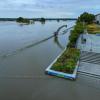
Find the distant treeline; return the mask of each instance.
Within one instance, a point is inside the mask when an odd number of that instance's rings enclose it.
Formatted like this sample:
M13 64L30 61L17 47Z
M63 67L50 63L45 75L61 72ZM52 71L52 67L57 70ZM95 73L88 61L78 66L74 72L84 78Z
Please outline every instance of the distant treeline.
M46 20L77 20L77 18L44 18ZM0 18L0 21L15 21L19 18ZM25 19L37 21L41 21L41 19L44 19L42 18L25 18Z
M0 21L16 21L17 18L0 18Z

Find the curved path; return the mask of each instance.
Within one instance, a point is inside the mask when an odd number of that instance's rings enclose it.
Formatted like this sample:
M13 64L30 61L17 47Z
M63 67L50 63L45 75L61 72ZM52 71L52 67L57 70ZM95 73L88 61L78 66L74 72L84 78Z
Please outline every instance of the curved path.
M58 35L60 30L64 27L68 28L67 27L67 25L62 25L64 26L59 27L55 33L54 31L54 36L57 36Z

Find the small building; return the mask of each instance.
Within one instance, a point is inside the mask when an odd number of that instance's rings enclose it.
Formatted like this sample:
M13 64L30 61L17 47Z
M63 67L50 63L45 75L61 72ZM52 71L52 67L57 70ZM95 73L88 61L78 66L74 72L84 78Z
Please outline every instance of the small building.
M95 22L98 24L100 24L100 14L96 14L98 15L95 15Z

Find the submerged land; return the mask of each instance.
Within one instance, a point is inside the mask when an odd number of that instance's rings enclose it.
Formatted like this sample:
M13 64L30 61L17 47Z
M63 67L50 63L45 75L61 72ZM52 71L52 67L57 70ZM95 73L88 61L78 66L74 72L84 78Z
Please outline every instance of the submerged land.
M81 57L82 55L81 60L86 61L83 59L86 58L88 62L92 62L100 64L99 63L99 59L94 60L95 57L99 58L99 52L98 50L98 54L94 53L91 53L95 51L95 48L99 50L99 37L96 36L99 33L98 25L94 21L90 23L86 22L84 24L82 19L80 18L81 21L76 22L76 20L67 20L58 22L57 20L55 21L46 21L45 24L41 24L38 20L33 24L21 25L15 21L10 21L0 22L0 30L1 28L0 35L1 35L0 40L0 88L1 86L0 93L0 99L3 100L9 100L7 99L13 100L17 99L18 100L40 100L41 98L45 100L53 100L57 99L58 100L62 100L60 99L66 100L66 98L69 100L77 99L78 100L96 100L94 99L99 100L100 98L100 79L99 74L95 75L91 73L91 68L98 68L99 65L95 65L85 62L84 63L81 61L80 70L76 73L78 73L77 80L75 81L70 81L65 79L59 78L53 76L49 76L45 74L45 70L64 49L68 46L69 50L69 54L67 51L63 54L59 60L59 62L55 63L55 68L53 69L57 70L72 73L78 59L79 59L79 54ZM64 27L60 32L58 36L58 38L53 37L46 40L35 45L33 45L39 41L37 40L41 40L51 36L59 27L67 24L67 28L68 28L74 26L74 28L69 28L71 29L67 30ZM90 72L88 73L82 72L84 67L83 68L84 64L87 68L86 71ZM76 48L76 44L79 37L79 41L78 49ZM93 43L97 40L98 40L98 42L94 45L98 45L98 49L97 46L94 47ZM87 50L81 54L78 50ZM87 37L81 40L82 33L84 33L84 37ZM61 67L62 63L63 64L67 67ZM89 32L88 37L86 32ZM87 51L92 48L92 51ZM95 36L97 38L95 41ZM92 38L92 43L90 38ZM86 30L87 28L87 31L83 31ZM92 32L92 37L91 35Z

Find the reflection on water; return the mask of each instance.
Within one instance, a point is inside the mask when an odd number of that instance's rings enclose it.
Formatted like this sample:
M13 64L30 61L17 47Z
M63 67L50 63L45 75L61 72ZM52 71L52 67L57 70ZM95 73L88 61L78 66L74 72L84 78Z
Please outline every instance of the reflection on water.
M0 23L0 29L3 29L0 32L0 59L1 61L8 58L8 60L10 56L16 55L27 50L27 49L31 49L38 47L38 48L41 53L41 47L39 47L45 44L45 46L47 50L50 49L52 54L53 51L60 51L64 49L68 40L67 37L69 36L68 31L68 29L64 28L59 31L59 36L55 37L54 36L54 32L60 28L58 27L60 27L66 24L68 25L68 28L71 27L74 22L72 21L67 22L69 21L62 21L58 23L57 21L45 21L47 22L42 22L42 24L45 24L41 26L41 22L35 22L35 24L25 25L27 24L19 24L15 22L10 22ZM42 51L42 53L47 53L44 51ZM38 52L37 55L38 56L39 56ZM31 53L34 54L34 53L35 52ZM50 48L52 47L53 49ZM34 57L33 59L35 59ZM65 34L62 34L63 33Z
M1 29L0 34L0 59L3 60L7 58L9 58L9 56L12 56L20 53L28 49L30 49L34 47L34 49L37 45L39 48L41 53L41 50L40 45L46 44L45 47L49 49L51 44L52 47L53 45L53 49L51 49L51 53L53 50L60 51L58 50L63 50L66 45L67 41L68 33L67 35L68 31L67 29L66 31L66 28L61 29L60 33L59 31L59 35L58 37L54 37L54 34L52 34L62 26L66 24L68 25L68 28L72 26L75 23L72 21L62 21L58 23L57 21L44 21L43 23L42 21L43 27L41 24L41 22L36 22L33 24L28 25L24 24L19 24L15 22L4 22L6 23L2 22L0 24L0 31ZM57 46L55 49L55 45ZM42 53L44 52L46 51L42 51ZM32 55L34 53L33 51ZM38 53L37 56L39 56ZM63 31L64 29L64 33ZM62 34L63 33L65 34Z
M69 29L74 23L73 21L60 21L59 23L56 21L46 21L44 25L43 25L39 22L35 22L34 24L26 25L19 25L18 23L14 22L0 22L0 59L5 54L5 59L1 59L0 60L0 100L41 100L41 98L44 100L62 100L60 99L66 100L66 98L69 100L75 100L73 99L79 100L83 100L83 96L85 100L87 100L87 98L89 98L88 100L98 100L100 99L100 79L94 79L96 78L86 76L78 75L78 79L74 82L61 79L45 75L44 72L45 70L52 62L62 51L66 46L68 42L69 31L66 29L62 29L58 37L51 37L56 30L61 26L67 24ZM6 57L6 55L13 55L11 56ZM15 53L15 55L12 54Z
M19 49L8 54L4 55L1 56L2 59L7 58L9 56L11 56L23 51L30 48L38 45L49 40L49 39L54 38L54 43L56 43L60 49L61 47L62 51L64 48L60 43L58 39L58 36L62 34L59 34L59 32L62 26L61 27L57 29L57 31L58 35L54 36L56 35L54 34L44 39L40 40L37 41L39 42L33 43L32 43L26 46ZM63 33L62 35L64 35ZM44 24L45 24L45 23L44 22ZM21 24L20 23L20 25L21 25ZM58 30L59 30L59 31L58 32ZM66 31L66 33L67 33L67 32Z
M65 47L62 46L59 41L58 36L55 36L54 39L54 43L56 43L58 47L62 49L62 51Z
M40 21L43 26L45 23L45 21Z
M58 22L60 22L59 18L57 21Z
M0 89L0 100L16 100L17 97L18 99L19 100L37 100L36 98L34 99L35 98L31 99L33 93L33 97L39 93L39 88L41 91L42 86L48 84L47 86L52 85L51 88L53 85L51 82L49 85L49 81L50 82L47 77L44 73L44 71L47 67L62 51L66 46L66 45L68 42L69 30L66 34L62 34L64 29L63 28L60 32L60 35L57 37L53 37L54 34L53 34L60 26L65 25L67 24L68 26L69 27L73 25L75 23L72 21L60 21L59 23L56 21L46 21L44 25L43 25L39 22L35 22L35 24L25 25L19 25L18 23L14 22L1 22L0 25ZM49 90L47 88L46 93L50 94L49 93ZM44 84L46 79L46 84ZM42 89L45 90L44 88ZM23 95L23 99L22 97Z
M45 42L53 37L54 37L55 40L56 36L55 38L53 34L52 36L46 38L35 43L32 43L28 45L17 50L10 53L11 54L2 55L1 58L4 58L2 59L9 57L7 56L11 56L21 52L25 50L38 45L44 42ZM58 39L56 39L55 44L56 42L58 46L59 44L59 43Z

